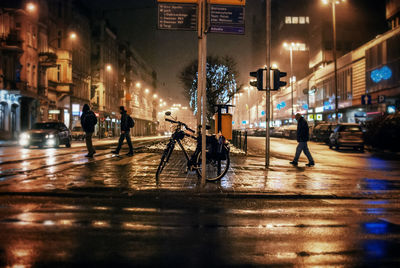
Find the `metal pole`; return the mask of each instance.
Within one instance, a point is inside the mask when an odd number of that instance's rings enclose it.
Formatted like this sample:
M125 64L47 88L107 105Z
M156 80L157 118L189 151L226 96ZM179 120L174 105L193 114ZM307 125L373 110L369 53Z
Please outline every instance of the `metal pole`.
M294 108L293 101L294 103L293 94L293 46L291 43L290 48L290 78L291 96L291 118L293 119L294 112Z
M266 74L266 88L267 86L266 95L266 140L265 145L266 143L265 154L265 168L269 168L270 147L269 126L270 112L271 114L270 107L270 63L271 33L271 0L266 0L266 67L267 71Z
M206 104L207 100L206 95L206 59L207 43L205 29L206 31L206 20L205 22L206 14L206 0L199 0L198 3L198 54L199 57L198 62L198 94L200 93L200 97L198 96L198 122L200 122L200 117L202 126L201 130L202 136L202 175L201 184L204 185L205 183L206 169ZM201 116L199 115L201 110Z
M336 45L336 18L335 5L335 1L332 1L332 10L333 30L333 48L334 68L334 77L335 97L335 108L336 122L339 122L338 109L338 96L337 77L337 64Z

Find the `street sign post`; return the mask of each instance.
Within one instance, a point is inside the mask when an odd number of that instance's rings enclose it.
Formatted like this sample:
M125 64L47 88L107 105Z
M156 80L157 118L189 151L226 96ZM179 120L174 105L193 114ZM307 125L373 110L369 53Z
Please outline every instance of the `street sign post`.
M158 3L158 29L169 30L193 30L193 31L197 30L197 4L177 3Z
M371 95L365 94L366 95L362 95L361 98L361 104L364 105L370 105L371 103Z
M245 27L244 16L245 10L243 6L225 5L211 5L210 10L210 24L209 31L213 33L219 33L240 34L244 34L244 25Z

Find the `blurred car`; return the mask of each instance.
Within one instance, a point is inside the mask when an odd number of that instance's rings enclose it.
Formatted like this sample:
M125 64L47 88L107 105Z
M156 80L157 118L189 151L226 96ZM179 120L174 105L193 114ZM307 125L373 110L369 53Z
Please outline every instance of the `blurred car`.
M41 122L33 124L32 129L25 132L20 135L20 145L26 147L24 148L29 148L29 146L39 146L40 148L44 146L57 147L63 143L66 147L71 147L71 141L72 139L70 131L63 122Z
M352 147L355 149L359 149L364 152L364 144L363 133L361 128L358 124L350 123L341 123L336 126L333 132L330 136L329 141L329 148L335 147L337 150L341 147Z
M271 133L271 136L274 137L283 137L283 134L284 126L280 126L278 127L274 127L274 128Z
M313 130L312 137L312 139L316 141L320 141L324 142L328 144L329 143L329 139L331 134L337 125L336 123L320 123L322 124L318 124Z
M83 130L82 126L76 126L72 128L71 133L72 139L77 140L84 140L85 136L85 132Z
M297 125L288 125L283 128L283 137L291 139L297 139Z

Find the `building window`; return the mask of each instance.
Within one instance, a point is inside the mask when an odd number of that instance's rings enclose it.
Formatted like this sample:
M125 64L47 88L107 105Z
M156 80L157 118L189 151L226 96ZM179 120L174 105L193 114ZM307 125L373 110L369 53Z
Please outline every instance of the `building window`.
M61 65L57 65L57 81L60 82L61 80Z
M60 48L61 48L61 46L62 32L60 31L58 31L57 43L57 47Z
M31 71L31 64L29 63L28 62L27 67L26 74L27 72L26 78L27 82L26 80L28 86L29 86L33 85L31 83L31 75L30 77Z
M5 124L6 106L7 104L4 103L0 103L0 130L5 130Z
M310 20L308 16L286 16L285 19L285 24L309 24L310 22Z

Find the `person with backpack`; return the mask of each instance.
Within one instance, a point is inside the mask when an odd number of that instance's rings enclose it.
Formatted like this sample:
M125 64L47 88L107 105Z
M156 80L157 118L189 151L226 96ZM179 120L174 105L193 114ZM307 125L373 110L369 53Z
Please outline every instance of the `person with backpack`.
M85 133L85 137L86 145L88 152L89 153L84 156L89 157L93 157L93 156L96 152L93 146L92 141L92 136L94 132L94 128L97 123L97 120L96 116L92 110L91 112L89 105L85 103L82 109L81 121L81 125Z
M128 115L126 109L125 111L124 106L120 106L121 120L120 121L121 132L118 145L115 151L110 152L114 154L119 154L119 152L122 146L124 139L126 138L129 148L129 152L126 154L129 156L133 156L133 148L130 136L130 128L134 127L134 122L132 118Z

